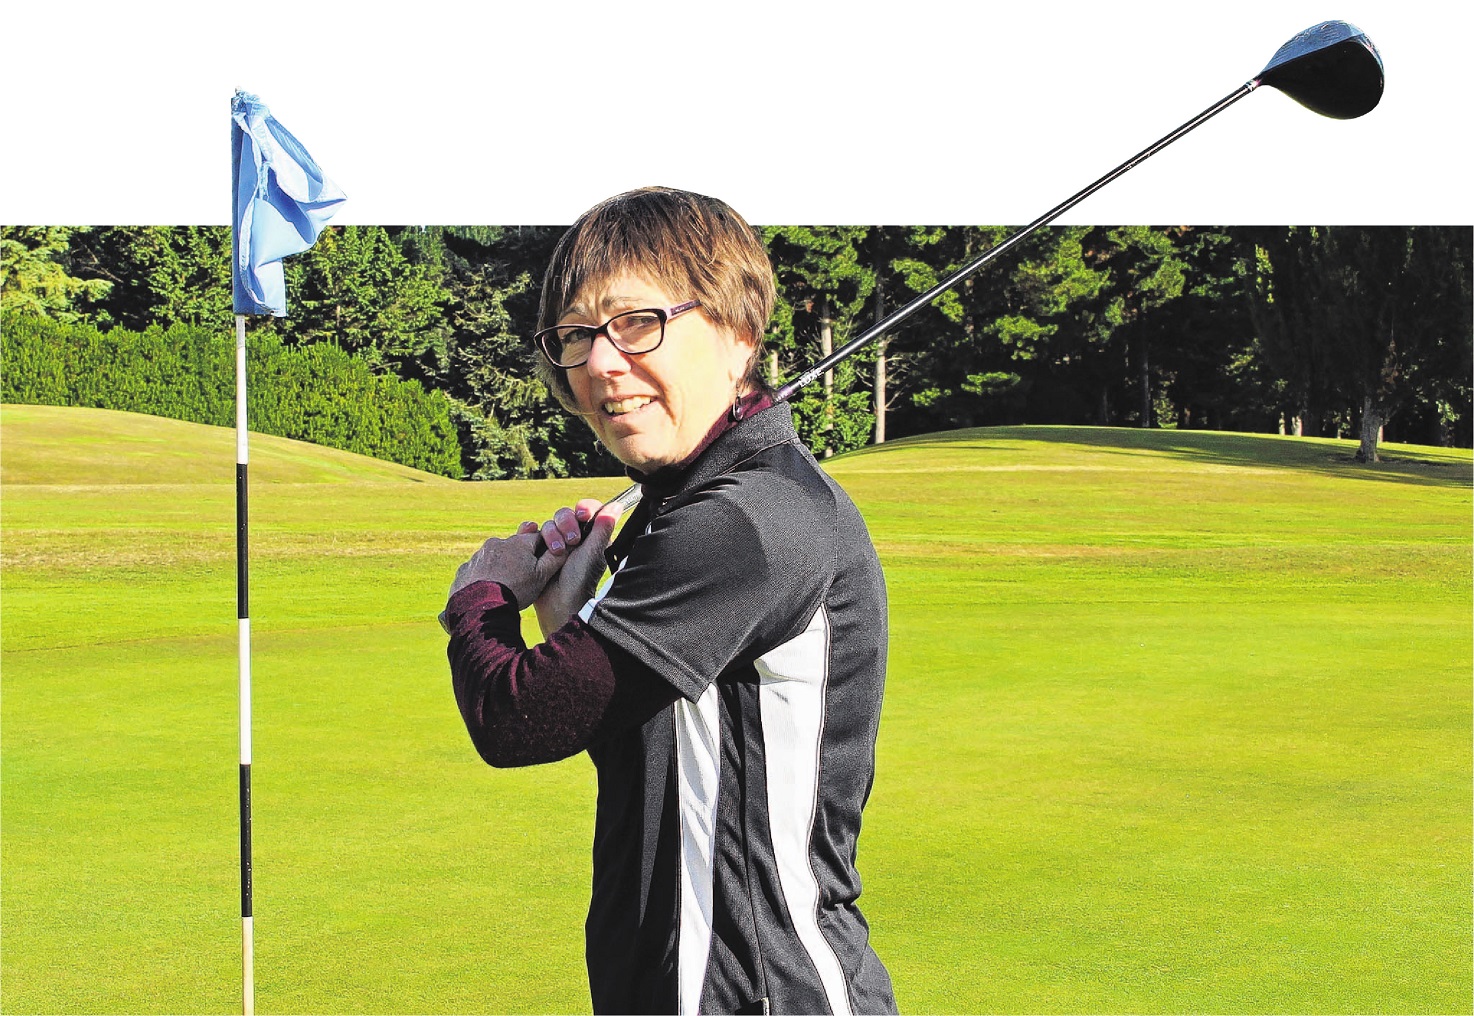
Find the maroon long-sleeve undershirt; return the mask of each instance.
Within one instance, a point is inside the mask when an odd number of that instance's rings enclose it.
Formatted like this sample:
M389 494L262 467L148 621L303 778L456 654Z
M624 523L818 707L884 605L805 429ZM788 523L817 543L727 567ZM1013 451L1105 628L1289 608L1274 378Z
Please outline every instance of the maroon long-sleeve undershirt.
M555 761L576 754L608 735L644 722L678 697L676 689L575 616L543 643L528 649L521 635L519 608L510 589L498 582L478 581L454 593L447 606L447 620L451 633L448 652L456 699L474 745L486 763L502 768Z
M586 749L608 735L641 724L679 697L675 688L646 666L575 617L541 644L529 650L521 636L519 608L511 591L499 582L479 581L458 590L445 610L451 637L448 650L456 698L474 745L485 761L500 768L556 761ZM701 443L682 462L651 475L630 474L645 486L647 494L677 487L681 476L722 433L775 404L766 392L752 391L716 420ZM632 539L642 527L627 527L610 552Z

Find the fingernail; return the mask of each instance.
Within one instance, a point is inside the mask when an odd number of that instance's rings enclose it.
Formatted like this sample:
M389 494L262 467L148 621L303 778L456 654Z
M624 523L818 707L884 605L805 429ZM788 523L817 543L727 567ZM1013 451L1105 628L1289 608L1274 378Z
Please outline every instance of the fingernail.
M561 551L564 547L563 543L559 540L553 539L548 542L549 551Z
M585 520L589 517L589 513L588 509L581 507L575 509L575 517L580 520Z

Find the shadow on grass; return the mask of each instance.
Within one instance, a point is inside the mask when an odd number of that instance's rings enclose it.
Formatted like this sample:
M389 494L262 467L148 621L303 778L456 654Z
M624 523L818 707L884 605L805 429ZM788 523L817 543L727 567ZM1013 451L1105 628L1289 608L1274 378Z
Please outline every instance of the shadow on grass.
M1089 447L1096 454L1136 455L1143 452L1199 464L1306 469L1339 478L1460 488L1474 487L1474 459L1468 449L1423 448L1400 444L1382 447L1383 462L1368 465L1355 461L1357 441L1224 432L1095 427L1018 426L968 429L906 438L861 450L858 455L884 454L888 449L916 448L927 445L961 447L979 451L1002 451L998 441L1032 441Z

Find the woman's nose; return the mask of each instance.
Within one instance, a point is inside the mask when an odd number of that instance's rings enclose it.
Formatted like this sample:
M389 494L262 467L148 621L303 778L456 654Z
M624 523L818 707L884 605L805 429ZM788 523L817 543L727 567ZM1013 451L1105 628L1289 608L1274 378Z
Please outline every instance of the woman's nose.
M626 372L629 362L627 355L617 348L606 332L602 331L594 336L586 366L590 374L596 376L605 376Z

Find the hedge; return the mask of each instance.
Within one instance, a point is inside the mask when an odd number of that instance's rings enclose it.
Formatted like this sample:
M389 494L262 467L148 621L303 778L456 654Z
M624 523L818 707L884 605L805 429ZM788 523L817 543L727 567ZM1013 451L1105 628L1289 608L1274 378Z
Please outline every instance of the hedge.
M15 403L103 408L150 414L216 426L235 425L235 337L192 326L151 327L140 333L116 327L104 332L85 324L63 324L38 316L7 314L0 323L0 401ZM463 475L460 450L448 398L412 382L373 373L367 364L334 347L318 344L300 348L285 347L276 336L263 334L248 336L248 413L251 430L358 453L457 478Z

